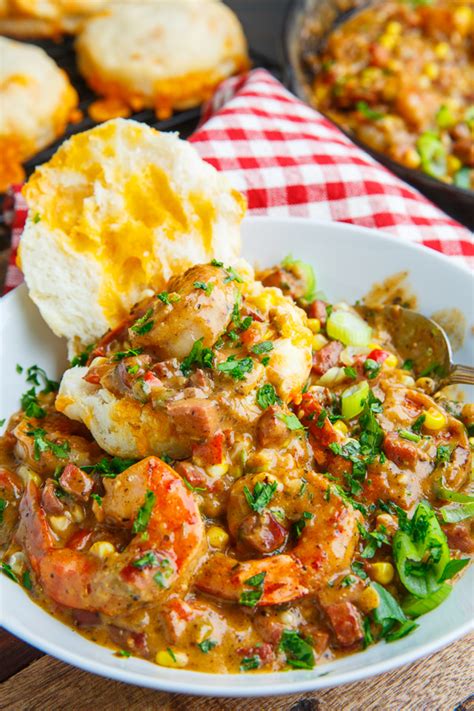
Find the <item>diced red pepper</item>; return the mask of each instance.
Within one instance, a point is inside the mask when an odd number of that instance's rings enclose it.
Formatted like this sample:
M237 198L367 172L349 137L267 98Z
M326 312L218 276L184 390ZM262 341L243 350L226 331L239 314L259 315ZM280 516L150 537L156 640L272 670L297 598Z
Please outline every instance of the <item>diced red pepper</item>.
M200 466L210 466L220 464L224 461L225 453L225 434L221 431L214 435L205 442L194 446L192 450L193 457L193 461Z
M144 374L143 378L144 382L153 387L154 386L158 386L162 384L160 380L155 374L150 371L148 371Z
M388 352L381 349L374 349L368 354L367 359L368 359L372 360L379 364L381 364L388 358L390 354Z

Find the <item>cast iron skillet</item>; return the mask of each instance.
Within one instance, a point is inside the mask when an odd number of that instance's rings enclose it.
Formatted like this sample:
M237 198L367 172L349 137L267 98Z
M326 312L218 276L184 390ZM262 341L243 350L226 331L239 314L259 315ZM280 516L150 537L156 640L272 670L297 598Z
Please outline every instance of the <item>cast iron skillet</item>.
M309 83L319 70L318 56L322 51L326 39L333 29L353 14L369 4L368 0L290 0L284 27L284 35L283 39L286 58L286 84L298 97L307 103L311 103L310 98ZM350 134L346 132L349 137L377 160L425 195L447 213L471 229L474 229L474 192L441 182L420 171L408 168L395 162L385 155L370 148Z

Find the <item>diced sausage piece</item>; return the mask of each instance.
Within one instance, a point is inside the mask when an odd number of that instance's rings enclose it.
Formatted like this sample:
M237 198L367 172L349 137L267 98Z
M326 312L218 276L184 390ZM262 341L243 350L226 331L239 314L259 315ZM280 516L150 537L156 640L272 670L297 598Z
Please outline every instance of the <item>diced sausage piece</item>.
M42 491L41 503L42 507L47 514L54 515L59 515L63 513L65 509L64 505L60 498L56 495L57 485L53 479L47 479Z
M220 464L224 461L225 453L225 442L226 438L223 432L218 432L206 442L194 446L192 450L193 457L193 461L200 466L210 466Z
M414 469L418 459L418 452L416 447L411 443L399 438L397 434L392 432L385 435L383 445L383 449L386 456L398 466Z
M254 618L254 625L257 631L263 640L273 645L276 645L280 642L283 632L287 627L278 617L277 613L273 612L269 609L259 609Z
M313 354L313 359L312 372L320 377L329 370L329 369L338 365L341 353L343 351L344 347L342 343L338 341L332 341Z
M266 448L274 448L283 445L290 435L286 423L277 416L282 411L277 407L268 407L265 411L259 418L257 426L257 438L259 446Z
M338 644L342 647L350 647L361 641L363 637L363 631L361 614L355 606L349 602L341 602L328 606L325 610L335 634Z
M267 643L263 643L258 646L240 648L236 651L245 658L252 657L256 656L260 658L262 664L266 664L274 660L275 655L273 648L271 644Z
M150 654L145 633L136 632L121 628L111 624L108 628L109 635L112 641L116 643L120 647L144 658L148 658Z
M327 304L323 301L317 299L310 304L307 309L307 313L309 318L314 318L319 320L322 327L326 324L327 316Z
M93 627L97 626L101 624L101 619L99 613L85 610L81 610L77 609L72 611L72 615L76 624L79 628L88 627Z
M245 517L240 526L238 532L238 542L239 546L249 547L260 553L270 553L279 549L285 542L287 538L288 532L276 519L270 512L265 511L260 514L254 513Z
M459 550L463 553L474 554L474 540L471 531L471 527L469 522L460 522L458 523L445 525L443 528L446 534L450 548Z
M341 436L334 427L327 416L320 423L319 418L324 409L318 398L318 393L308 392L303 395L301 405L304 415L302 419L303 426L308 427L310 434L314 441L318 445L325 447L332 443L340 440Z
M89 529L79 529L73 533L67 542L67 547L76 550L80 551L84 549L88 544L93 535L93 531Z
M205 472L202 468L187 461L176 462L174 466L175 471L182 477L186 479L186 481L194 487L205 488L207 487L208 479Z
M72 463L68 463L64 469L60 477L59 482L63 489L74 497L83 501L88 501L94 485L94 480L81 469Z
M285 295L288 295L295 300L302 298L307 288L305 280L297 276L291 272L281 267L275 267L275 268L267 272L261 280L264 286L269 287L277 287L281 289Z
M186 399L173 401L168 403L167 408L168 415L174 423L178 433L186 435L196 441L202 441L208 438L214 434L218 428L219 422L218 412L216 404L210 400L197 398L190 398Z

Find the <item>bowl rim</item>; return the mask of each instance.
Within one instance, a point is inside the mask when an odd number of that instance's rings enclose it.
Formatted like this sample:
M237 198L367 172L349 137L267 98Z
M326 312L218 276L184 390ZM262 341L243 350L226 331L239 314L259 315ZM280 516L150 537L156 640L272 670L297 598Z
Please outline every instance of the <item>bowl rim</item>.
M6 618L1 605L2 594L8 594L8 586L17 584L0 575L0 622L7 631L44 652L87 672L126 683L162 691L213 697L232 698L247 698L267 696L281 696L296 693L303 693L364 680L414 662L437 651L474 630L473 618L427 642L399 654L395 652L389 660L383 660L358 669L327 674L326 668L335 661L319 665L312 672L321 671L310 678L295 679L294 675L307 675L305 671L292 671L292 681L283 682L276 687L273 683L276 677L281 678L289 672L270 672L257 675L262 685L250 688L239 684L238 680L243 678L237 674L215 674L190 671L168 670L174 678L167 679L147 675L138 670L115 667L68 649L64 643L57 643L42 636L40 631L32 630L23 625L20 617ZM257 224L264 221L270 225L286 226L290 229L301 223L312 227L329 228L333 233L331 237L337 239L337 233L364 235L370 239L391 243L396 249L412 251L425 254L463 274L474 280L474 274L467 266L435 250L420 244L397 237L380 230L351 224L305 217L246 216L243 224ZM0 312L4 303L18 297L21 290L27 290L23 283L0 299ZM229 687L220 687L220 680L235 679L236 684ZM197 677L194 682L190 677Z
M372 148L337 123L321 109L314 106L309 102L308 92L299 76L301 70L299 66L295 66L294 57L292 46L296 39L293 34L299 14L304 14L307 0L288 0L282 27L282 43L284 59L285 85L302 101L318 112L348 138L383 165L396 174L401 169L420 183L426 183L428 188L440 191L474 201L474 191L441 181L422 171L407 167L395 161L385 154Z

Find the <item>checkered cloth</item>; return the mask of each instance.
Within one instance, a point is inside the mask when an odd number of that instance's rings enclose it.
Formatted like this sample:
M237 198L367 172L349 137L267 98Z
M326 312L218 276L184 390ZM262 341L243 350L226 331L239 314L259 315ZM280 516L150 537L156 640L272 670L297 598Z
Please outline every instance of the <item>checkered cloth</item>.
M331 123L297 99L264 70L254 70L247 75L225 81L218 89L211 102L205 109L200 127L190 139L202 157L218 169L227 173L234 186L246 194L250 214L314 217L381 229L404 239L420 242L474 268L474 241L470 232L438 209L414 189L406 185L356 146ZM6 285L7 291L21 282L21 274L15 265L16 250L26 216L26 206L17 186L12 189L11 223L13 228L13 247Z

